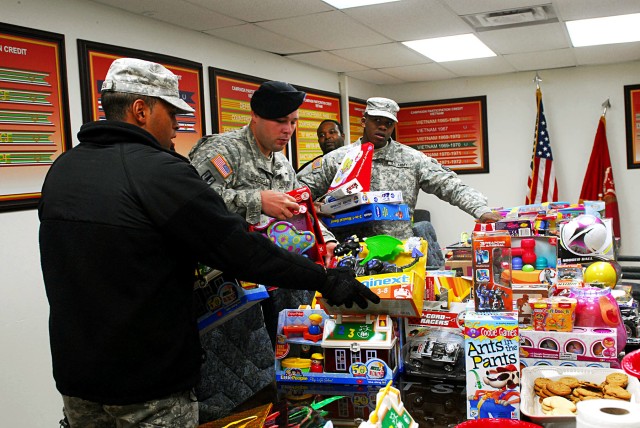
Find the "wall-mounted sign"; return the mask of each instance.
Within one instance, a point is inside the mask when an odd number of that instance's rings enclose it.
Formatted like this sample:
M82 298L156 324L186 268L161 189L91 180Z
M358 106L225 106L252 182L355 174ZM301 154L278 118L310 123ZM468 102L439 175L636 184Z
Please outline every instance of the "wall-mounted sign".
M348 123L350 134L350 139L352 143L363 136L363 129L361 120L364 115L364 113L366 106L366 101L353 98L349 98L349 123Z
M442 164L459 173L489 173L489 168L486 105L486 96L401 104L396 129L397 140L422 152L436 159Z
M195 112L177 115L179 127L177 134L173 141L176 152L186 156L191 148L205 132L204 123L202 65L197 63L178 58L153 53L97 43L78 39L78 47L83 115L83 121L86 122L106 119L101 105L100 94L102 84L111 63L116 59L126 57L131 57L159 63L178 76L179 80L180 97L195 110Z
M0 23L0 210L13 210L37 207L43 182L50 166L61 153L71 148L64 38L63 35Z
M627 133L627 165L628 169L640 168L640 85L628 85L624 87L625 99L626 135Z

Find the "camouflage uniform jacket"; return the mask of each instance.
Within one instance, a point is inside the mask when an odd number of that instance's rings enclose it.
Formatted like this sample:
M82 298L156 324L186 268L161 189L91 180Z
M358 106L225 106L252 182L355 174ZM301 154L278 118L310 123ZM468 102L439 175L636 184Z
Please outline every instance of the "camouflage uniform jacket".
M236 407L273 382L275 375L274 368L275 356L269 335L275 336L279 310L310 304L313 293L305 290L293 290L277 289L270 291L270 298L250 308L238 316L204 334L201 339L206 355L206 361L201 371L201 382L196 391L200 402L200 423L226 416ZM226 133L206 136L199 140L189 153L189 158L201 177L222 197L230 211L240 214L251 224L259 222L262 209L260 193L264 189L285 192L302 187L296 177L294 169L285 156L277 151L269 160L260 151L249 127L245 127ZM335 239L327 229L325 239Z
M412 218L420 190L433 195L457 207L476 218L489 211L486 197L461 181L455 172L443 166L436 160L414 149L391 139L385 147L374 151L370 191L402 191L403 199L408 206ZM298 173L299 180L310 188L315 199L326 193L348 148L342 147L323 156L321 165L314 167L310 165ZM343 227L332 230L341 239L354 233L361 237L386 234L402 239L412 236L411 223L406 221L380 221L357 227ZM360 139L353 144L361 144Z
M241 129L222 134L206 136L199 140L189 153L189 158L203 179L222 196L229 210L243 216L249 224L254 224L259 222L262 209L260 192L264 190L287 192L303 186L298 180L293 167L285 156L279 152L274 152L269 160L260 151L249 126L245 126ZM331 233L325 227L323 235L326 241L335 239Z

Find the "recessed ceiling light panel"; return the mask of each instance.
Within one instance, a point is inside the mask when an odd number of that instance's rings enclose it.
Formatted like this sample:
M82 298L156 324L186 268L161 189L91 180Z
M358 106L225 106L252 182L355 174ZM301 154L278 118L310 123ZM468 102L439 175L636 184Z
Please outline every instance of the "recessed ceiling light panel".
M442 62L491 57L497 55L473 34L465 34L461 35L444 37L403 42L403 44L436 62Z
M571 21L566 22L567 29L574 47L601 45L640 41L640 13Z
M371 5L398 1L400 0L323 0L324 2L329 4L334 7L339 9L343 9Z

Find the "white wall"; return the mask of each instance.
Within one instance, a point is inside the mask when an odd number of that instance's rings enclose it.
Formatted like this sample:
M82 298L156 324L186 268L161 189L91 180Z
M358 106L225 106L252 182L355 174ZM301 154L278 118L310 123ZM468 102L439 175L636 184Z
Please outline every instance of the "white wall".
M211 66L334 92L339 92L338 75L179 28L90 2L71 0L10 0L3 3L0 21L65 34L72 134L76 133L82 123L76 38L170 55L202 63L206 67ZM38 221L36 210L0 214L0 352L2 364L0 368L0 412L3 426L34 427L55 426L61 415L61 402L52 379L47 327L48 308L40 271L37 238ZM640 207L632 186L640 182L640 170L626 170L625 152L623 85L640 82L640 62L623 65L547 71L541 72L544 102L557 167L561 198L573 201L577 199L594 136L602 100L611 98L612 107L608 114L608 137L623 222L623 251L628 254L640 254L640 244L633 241L640 233L634 216ZM462 176L465 181L488 195L492 205L515 205L523 203L531 149L535 112L533 72L512 75L378 88L375 84L349 80L349 95L365 99L371 96L387 96L402 102L484 95L488 98L488 120L491 173ZM460 232L472 229L472 220L467 215L430 196L422 195L419 206L430 209L442 244L456 241ZM209 104L208 81L205 77L205 105ZM210 109L206 110L206 125L210 133Z
M640 200L637 196L637 187L640 183L640 169L627 169L624 100L624 85L640 83L640 61L615 65L543 70L539 72L545 113L554 159L559 190L559 200L577 202L592 149L599 118L603 111L601 105L608 97L612 106L607 112L607 135L620 212L622 241L621 254L640 255L640 224L635 217L640 209ZM524 204L532 148L536 114L534 71L498 76L390 86L383 88L384 94L400 102L444 99L486 95L490 168L490 174L460 175L464 181L488 196L490 205L507 207ZM422 194L419 200L419 207L431 210L440 245L447 245L457 241L461 232L473 229L472 219L463 212L432 196Z

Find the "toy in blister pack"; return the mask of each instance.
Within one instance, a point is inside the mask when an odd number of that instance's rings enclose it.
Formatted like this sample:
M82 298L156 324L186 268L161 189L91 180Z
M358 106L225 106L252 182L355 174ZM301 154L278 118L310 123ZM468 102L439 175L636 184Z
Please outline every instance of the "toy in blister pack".
M506 231L490 231L488 232L473 232L472 238L473 258L473 275L475 312L512 312L511 265L511 236Z
M303 255L324 266L323 258L326 253L326 247L311 195L310 191L306 186L285 193L294 197L299 205L299 210L290 218L286 220L279 220L262 214L259 222L250 226L250 230L260 232L266 236L277 245L291 252Z
M407 339L407 343L403 347L402 352L405 365L405 373L413 375L442 379L457 380L464 380L466 376L464 366L464 337L462 332L458 329L431 327L423 327L415 334Z

